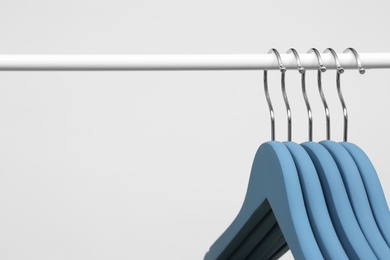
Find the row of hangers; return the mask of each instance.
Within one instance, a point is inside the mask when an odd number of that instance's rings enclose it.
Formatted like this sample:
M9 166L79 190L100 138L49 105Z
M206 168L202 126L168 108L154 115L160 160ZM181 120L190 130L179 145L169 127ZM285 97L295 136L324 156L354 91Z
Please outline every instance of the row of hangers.
M322 73L326 72L326 68L323 64L321 55L316 48L311 48L307 53L313 53L316 55L318 62L318 71L317 76L318 88L325 111L326 117L326 139L330 141L330 114L329 110L322 86ZM297 62L297 68L301 76L301 80L302 92L307 110L308 114L309 129L308 132L308 140L312 142L313 124L311 106L307 95L305 79L306 71L301 64L299 54L294 48L290 48L286 53L293 53ZM331 48L327 48L324 52L330 52L334 58L337 72L336 75L336 82L339 98L343 109L344 119L344 129L343 140L347 142L348 124L348 114L345 102L341 90L340 77L344 72L344 70L340 64L337 53ZM290 107L286 91L285 82L285 76L286 70L282 62L279 52L275 49L271 49L268 54L273 53L275 54L281 74L281 84L282 92L287 112L288 124L288 141L291 141L292 135L292 119ZM264 70L264 90L269 108L271 120L271 140L275 140L275 122L274 111L268 89L268 74L267 70ZM347 48L344 53L351 51L355 57L358 68L360 74L364 74L365 70L362 65L360 58L357 52L354 48Z
M308 51L316 55L318 62L318 71L317 75L318 89L324 106L326 118L326 140L317 143L312 141L312 115L305 84L305 70L301 65L299 54L292 48L287 51L293 54L297 62L297 68L301 76L302 91L308 114L308 125L309 141L299 144L291 141L292 120L290 107L286 93L285 78L286 69L283 65L279 52L273 48L267 53L274 53L279 65L282 92L287 112L288 128L288 142L275 141L275 116L268 89L267 70L264 71L264 90L270 112L271 124L271 141L262 144L255 155L245 198L238 215L226 230L214 243L205 256L205 260L224 259L277 259L290 249L295 259L390 259L390 212L377 174L373 165L363 150L353 143L347 142L348 132L348 113L341 90L340 77L344 71L340 63L336 52L331 48L327 48L324 52L330 52L335 59L336 69L336 85L344 116L343 142L330 141L330 112L322 89L321 74L327 70L322 62L321 55L315 47ZM364 74L365 70L355 49L349 48L343 52L351 52L354 56L360 74Z

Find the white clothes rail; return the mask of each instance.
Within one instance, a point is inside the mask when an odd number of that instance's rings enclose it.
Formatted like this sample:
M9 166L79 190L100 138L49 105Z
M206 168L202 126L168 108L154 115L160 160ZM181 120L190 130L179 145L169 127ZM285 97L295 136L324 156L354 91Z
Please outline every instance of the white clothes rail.
M31 70L38 71L101 71L105 70L109 71L144 70L265 70L263 69L272 70L278 69L278 64L276 58L273 54L194 54L187 55L176 54L172 55L0 55L0 71L27 71ZM365 69L383 69L390 68L390 53L359 53L361 61ZM308 54L300 54L301 63L304 68L310 70L318 69L318 61L314 53ZM344 69L357 69L356 60L352 53L339 53L338 56L341 64ZM296 62L293 54L281 54L283 65L288 69L297 69ZM321 55L325 66L329 69L335 69L335 63L334 59L330 53L322 53Z

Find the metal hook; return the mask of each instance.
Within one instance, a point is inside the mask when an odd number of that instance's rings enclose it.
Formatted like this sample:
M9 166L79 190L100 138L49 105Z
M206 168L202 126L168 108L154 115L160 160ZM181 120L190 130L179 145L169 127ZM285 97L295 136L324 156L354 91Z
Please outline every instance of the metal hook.
M345 49L343 53L347 53L348 51L352 52L355 57L356 61L359 71L360 74L364 74L365 72L365 70L362 65L361 62L360 58L356 50L355 49L350 47L350 48Z
M326 139L329 140L330 140L330 113L327 102L325 96L323 92L322 83L321 73L326 71L326 67L323 64L321 56L319 52L316 48L312 48L307 52L310 53L314 52L316 56L318 61L319 67L317 74L317 77L318 89L324 106L326 118Z
M288 126L288 141L291 141L292 137L292 123L291 112L289 103L286 91L285 82L285 74L286 70L282 71L281 72L281 87L284 100L287 112Z
M302 91L307 110L308 114L308 137L309 141L312 141L313 137L313 122L312 113L311 109L306 90L305 77L305 69L301 66L300 59L298 52L293 48L291 48L286 52L289 53L293 52L294 55L297 63L298 70L301 75L301 79Z
M327 48L324 52L331 52L335 60L336 64L337 71L336 76L336 82L338 93L339 98L342 106L344 117L344 126L343 141L345 142L347 141L348 125L348 113L344 99L341 91L340 80L340 76L344 71L344 70L341 66L336 52L331 48Z
M264 77L264 90L266 97L270 113L271 123L271 140L274 141L275 139L275 121L274 112L271 100L268 89L268 85L267 70L264 70L263 79ZM273 53L274 53L277 59L279 65L279 69L282 73L282 75L284 74L286 70L282 63L281 58L279 53L276 49L272 48L273 49L269 50L268 54Z

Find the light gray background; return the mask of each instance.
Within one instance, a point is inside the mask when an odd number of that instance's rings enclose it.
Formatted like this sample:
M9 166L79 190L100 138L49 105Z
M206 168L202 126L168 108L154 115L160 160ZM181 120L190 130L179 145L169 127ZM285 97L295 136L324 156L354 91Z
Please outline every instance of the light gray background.
M254 154L261 143L269 140L270 130L268 109L264 97L261 71L212 71L182 72L0 72L0 259L201 259L211 245L235 218L243 201ZM283 52L292 47L303 53L313 46L321 50L331 46L339 52L351 46L362 52L390 52L388 1L247 1L208 0L186 1L172 0L164 1L72 0L62 1L38 0L32 1L2 0L0 11L0 54L157 54L266 53L272 46ZM350 114L350 140L364 149L376 166L386 197L390 198L389 151L390 144L389 101L390 70L371 70L363 76L356 71L347 71L342 77L342 86ZM300 90L299 73L290 70L287 74L287 86L293 112L293 141L302 142L307 138L306 112ZM331 109L333 140L341 141L342 136L342 113L336 93L334 70L324 75L324 86ZM307 77L310 98L313 106L315 125L314 139L318 141L325 138L325 118L316 86L315 72L310 72ZM280 89L278 71L270 74L271 93L276 108L278 140L286 140L286 117Z

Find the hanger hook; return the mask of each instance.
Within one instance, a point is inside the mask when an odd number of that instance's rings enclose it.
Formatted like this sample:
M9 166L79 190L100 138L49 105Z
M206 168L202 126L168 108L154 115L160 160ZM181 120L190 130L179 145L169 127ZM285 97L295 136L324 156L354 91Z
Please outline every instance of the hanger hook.
M344 126L343 141L345 142L347 141L348 127L348 112L346 106L341 90L340 79L341 75L344 71L344 70L341 66L336 52L331 48L327 48L324 52L331 52L331 53L335 60L336 64L337 71L336 76L336 82L338 94L342 106L344 118Z
M282 70L280 70L281 72L281 87L284 100L287 112L288 124L288 141L291 141L292 133L291 128L292 130L292 123L291 112L287 95L286 91L285 82L285 77L286 69Z
M271 123L271 140L274 141L275 139L275 121L274 112L271 100L269 93L268 87L268 83L267 70L264 70L263 79L264 77L264 90L268 105L270 113ZM279 69L283 74L286 70L284 66L283 66L279 52L275 49L273 48L269 50L268 54L274 53L277 59L279 67Z
M365 69L363 67L358 53L355 49L350 47L350 48L345 49L343 53L352 52L355 57L358 68L360 74L364 74L365 73Z
M330 140L330 113L327 102L325 96L323 92L322 84L322 80L321 76L322 72L326 72L326 68L323 64L323 62L321 56L319 52L316 48L312 48L307 52L310 53L314 52L316 56L318 61L319 67L317 74L317 78L318 88L322 101L325 110L326 120L326 139L329 140Z
M294 48L290 48L287 52L288 53L293 53L295 57L297 64L298 70L301 75L301 78L302 92L306 106L308 114L308 137L309 141L312 141L313 137L313 121L311 108L307 94L306 90L305 75L306 70L302 67L300 60L299 54L298 53Z

